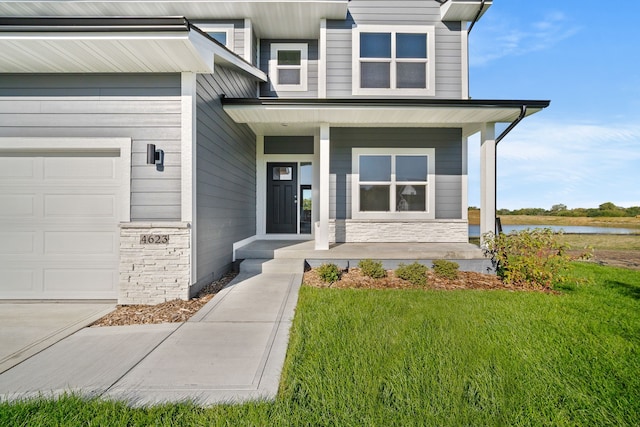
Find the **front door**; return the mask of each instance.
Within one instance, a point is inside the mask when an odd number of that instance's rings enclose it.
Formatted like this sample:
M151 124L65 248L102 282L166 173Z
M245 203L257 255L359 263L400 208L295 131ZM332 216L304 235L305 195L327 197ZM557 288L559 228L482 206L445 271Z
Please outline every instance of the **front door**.
M267 208L266 229L267 233L286 233L297 234L297 195L298 191L297 168L297 163L267 163Z

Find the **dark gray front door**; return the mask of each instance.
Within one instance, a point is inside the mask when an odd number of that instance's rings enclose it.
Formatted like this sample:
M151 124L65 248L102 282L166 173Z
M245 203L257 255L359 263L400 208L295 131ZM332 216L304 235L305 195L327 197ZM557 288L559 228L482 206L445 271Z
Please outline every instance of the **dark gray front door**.
M267 233L297 233L297 193L298 189L297 176L297 163L267 163L267 220L266 229Z

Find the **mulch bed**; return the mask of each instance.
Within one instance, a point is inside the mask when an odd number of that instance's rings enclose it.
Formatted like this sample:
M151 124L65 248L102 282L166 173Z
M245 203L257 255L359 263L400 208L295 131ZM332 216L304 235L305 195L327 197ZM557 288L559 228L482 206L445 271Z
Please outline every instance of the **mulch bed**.
M236 277L237 273L229 273L217 281L212 283L201 290L196 297L188 301L178 300L174 300L155 305L118 305L115 310L101 318L92 324L91 327L106 326L116 326L140 324L153 324L164 323L185 322L213 298L213 296L217 293Z
M304 284L315 287L324 288L382 289L428 289L451 290L471 289L482 290L497 290L524 291L555 292L548 289L533 290L524 287L505 284L496 275L459 271L457 279L449 279L438 276L430 269L427 273L427 282L426 286L415 285L410 282L395 276L393 270L387 270L387 278L375 279L363 275L359 268L351 268L342 273L339 281L329 284L321 279L314 268L304 273Z

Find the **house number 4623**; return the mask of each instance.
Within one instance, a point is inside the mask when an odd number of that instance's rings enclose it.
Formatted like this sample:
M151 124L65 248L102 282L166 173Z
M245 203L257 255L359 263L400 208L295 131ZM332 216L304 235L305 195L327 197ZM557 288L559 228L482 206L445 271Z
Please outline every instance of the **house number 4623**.
M140 244L168 244L169 242L169 235L158 235L148 234L144 234L140 236Z

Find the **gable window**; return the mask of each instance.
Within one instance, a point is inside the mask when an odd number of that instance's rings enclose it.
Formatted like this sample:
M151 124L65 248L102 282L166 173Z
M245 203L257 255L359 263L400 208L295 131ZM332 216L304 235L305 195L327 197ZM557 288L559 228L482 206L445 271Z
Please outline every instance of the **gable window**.
M201 24L194 24L202 31L215 40L224 46L232 52L234 48L234 25L232 24L199 23Z
M384 219L388 218L407 219L435 218L434 205L435 201L434 184L435 149L400 149L354 148L352 152L352 219L371 218Z
M269 62L269 75L273 91L307 91L308 47L307 43L273 43L271 46L271 56Z
M353 94L358 95L435 95L435 64L432 58L435 50L434 46L434 26L360 26L353 29Z

